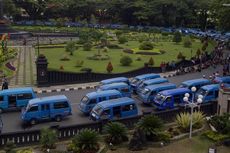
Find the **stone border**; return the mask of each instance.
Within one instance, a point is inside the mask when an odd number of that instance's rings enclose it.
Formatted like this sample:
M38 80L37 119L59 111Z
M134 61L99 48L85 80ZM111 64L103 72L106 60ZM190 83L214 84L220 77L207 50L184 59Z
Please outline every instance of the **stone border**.
M189 135L188 131L187 133L183 133L179 135L175 136L174 137L169 140L171 141L175 141L180 140L184 138L189 136ZM204 130L206 125L204 124L201 128L193 130L192 133L193 135L197 135L199 133Z

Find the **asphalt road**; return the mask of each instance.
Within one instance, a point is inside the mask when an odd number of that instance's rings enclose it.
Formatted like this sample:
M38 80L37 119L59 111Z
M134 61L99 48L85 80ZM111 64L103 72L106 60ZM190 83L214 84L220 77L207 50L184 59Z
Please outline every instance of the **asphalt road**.
M2 114L3 126L2 133L5 133L18 131L31 130L40 129L43 127L47 127L59 125L60 126L64 126L71 125L89 123L94 121L89 120L88 116L83 115L78 109L78 105L81 99L86 93L94 91L94 89L88 89L86 90L69 91L63 92L54 92L50 93L38 94L38 97L41 97L55 95L66 95L69 99L71 103L72 107L72 111L73 115L67 118L60 122L49 121L37 124L37 125L30 127L26 127L25 129L22 125L22 122L20 118L21 117L20 112L10 112L4 113ZM183 81L198 78L200 78L204 75L209 76L213 74L214 72L219 71L220 74L222 74L222 68L223 67L219 66L216 69L212 68L207 69L200 72L192 73L168 78L170 82L174 83L178 85ZM150 110L154 108L150 108L152 107L142 105L141 101L136 98L136 96L132 96L136 101L138 105L139 111L139 113L142 113L142 110Z

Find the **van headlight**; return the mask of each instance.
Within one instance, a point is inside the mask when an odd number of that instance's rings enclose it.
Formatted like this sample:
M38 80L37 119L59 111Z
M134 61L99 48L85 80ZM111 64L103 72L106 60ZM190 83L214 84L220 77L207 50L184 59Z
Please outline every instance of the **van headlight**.
M93 112L92 115L93 117L97 117L96 116Z

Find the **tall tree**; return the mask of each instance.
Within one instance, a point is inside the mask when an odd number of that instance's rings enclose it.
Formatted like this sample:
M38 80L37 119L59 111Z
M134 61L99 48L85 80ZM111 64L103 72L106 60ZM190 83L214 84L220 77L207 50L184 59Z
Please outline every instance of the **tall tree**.
M215 19L215 23L217 24L218 28L224 31L230 31L230 7L228 6L224 6L224 4L230 4L230 1L228 0L213 0L211 5L211 9L213 13L213 19Z
M31 19L35 20L43 18L44 13L47 7L47 5L49 1L50 0L14 0L15 4L20 7L24 9L27 12Z

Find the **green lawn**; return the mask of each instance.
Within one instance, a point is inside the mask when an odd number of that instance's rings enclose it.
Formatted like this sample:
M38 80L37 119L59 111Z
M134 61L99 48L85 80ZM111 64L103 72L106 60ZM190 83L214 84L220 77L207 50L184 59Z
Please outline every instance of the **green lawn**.
M153 57L155 64L154 66L159 66L162 61L168 62L173 60L176 61L178 53L181 52L188 58L195 55L197 49L202 47L202 45L198 39L193 39L192 46L191 48L185 48L182 43L176 44L173 42L154 42L156 49L160 49L166 51L166 53L159 55L143 55L131 54L123 53L122 49L111 49L106 53L101 53L105 55L110 55L110 60L99 61L91 60L87 59L87 57L92 55L97 54L97 50L98 49L94 48L90 51L84 51L81 47L76 51L75 51L73 56L69 56L71 60L67 61L62 61L60 60L65 54L68 55L68 53L66 53L64 48L41 49L40 48L40 53L45 55L48 59L49 63L48 68L51 69L59 70L61 64L64 68L64 71L75 72L80 72L80 68L92 68L94 72L106 73L106 67L109 61L111 61L113 66L113 73L125 72L128 71L143 67L145 62L149 61L150 57ZM120 66L120 58L125 55L128 55L133 59L133 63L129 66ZM121 47L133 49L138 48L140 43L137 41L130 41L125 44L119 44ZM83 60L84 63L82 67L75 67L77 60ZM214 46L212 43L209 43L207 51L211 51ZM135 60L140 56L141 61ZM116 40L111 42L117 44ZM192 49L192 55L190 54Z
M145 150L139 151L135 151L135 153L208 153L208 148L212 146L213 144L213 142L208 140L209 139L204 138L201 136L196 136L191 139L191 140L187 138L188 139L184 139L174 142L170 143L169 145L161 148L156 148L150 146ZM130 151L126 148L120 148L115 151L109 151L106 153L133 153L133 151ZM217 149L217 153L228 153L230 152L230 148L222 146L218 146Z

